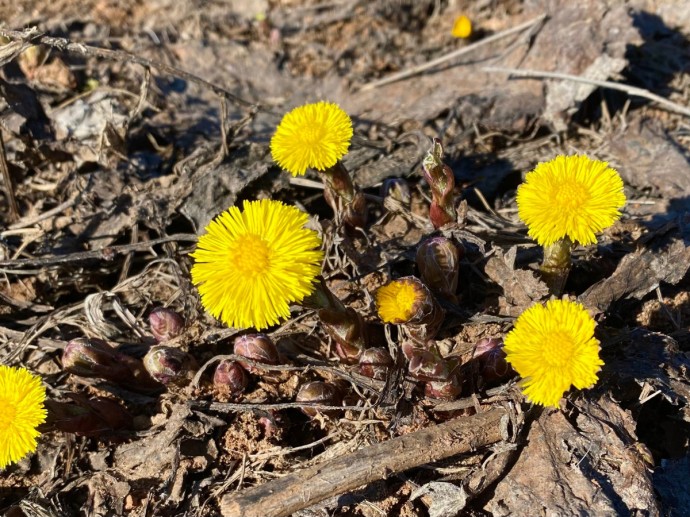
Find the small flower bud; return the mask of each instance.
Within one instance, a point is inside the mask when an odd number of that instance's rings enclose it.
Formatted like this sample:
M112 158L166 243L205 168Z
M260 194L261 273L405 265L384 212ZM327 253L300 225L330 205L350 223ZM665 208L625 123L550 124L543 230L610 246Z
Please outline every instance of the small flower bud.
M118 352L105 341L94 338L79 338L69 342L63 351L62 361L64 370L75 375L86 377L98 378L110 381L131 390L143 393L152 393L160 390L160 385L153 381L144 368L140 360Z
M449 379L450 375L449 363L436 353L430 350L421 350L412 357L409 362L408 370L411 375L420 380L427 381L445 381Z
M149 315L149 320L151 331L155 338L160 342L164 342L174 338L180 335L184 329L185 325L184 318L176 312L168 308L162 307L155 307Z
M345 309L335 311L327 309L323 309L319 311L319 318L324 328L328 334L336 343L335 350L337 354L344 363L352 364L357 362L367 344L366 331L366 327L362 318L357 312L350 308L343 308Z
M458 283L460 252L458 246L449 239L441 236L437 236L426 240L419 246L416 255L416 262L422 279L434 293L453 302L457 302L456 294Z
M364 376L378 380L382 380L386 378L389 370L393 365L393 361L388 351L383 348L370 348L363 351L363 352L359 359L359 373Z
M146 369L153 379L162 384L167 385L183 385L189 382L196 368L196 363L190 355L177 348L170 347L162 345L156 345L151 348L144 358L143 362Z
M405 208L409 209L411 204L411 194L409 184L404 178L389 178L384 180L381 189L381 195L384 199L384 204L388 197L406 207Z
M128 367L120 361L120 354L105 341L95 338L79 338L69 342L64 348L62 358L63 369L68 372L83 377L92 377L116 380L120 379L129 378L131 373Z
M451 400L455 399L461 392L461 387L455 376L446 381L433 381L425 383L425 396L436 399Z
M223 387L228 389L233 394L239 394L246 388L249 382L249 378L245 370L237 362L229 360L221 360L216 368L213 379L213 384L217 387Z
M430 207L429 216L432 223L435 228L440 228L446 224L455 222L457 218L457 214L454 205L454 197L453 192L455 184L454 175L452 171L443 161L443 147L439 138L434 138L432 146L425 157L422 161L424 176L430 187L432 195L432 202Z
M341 404L342 400L342 396L339 389L332 384L321 381L314 381L301 386L296 396L296 402L315 403L331 406L337 406ZM300 409L307 415L313 417L319 412L330 415L334 413L333 411L325 411L312 408L307 406Z
M248 334L237 337L234 342L234 354L262 363L272 365L280 364L280 359L278 351L275 345L268 335L261 333ZM238 361L242 367L251 373L258 373L262 371L261 368L251 365L242 361Z
M483 338L476 343L473 355L473 360L478 366L480 375L485 382L492 383L507 379L515 374L514 370L506 360L506 355L503 346L503 341L498 338Z

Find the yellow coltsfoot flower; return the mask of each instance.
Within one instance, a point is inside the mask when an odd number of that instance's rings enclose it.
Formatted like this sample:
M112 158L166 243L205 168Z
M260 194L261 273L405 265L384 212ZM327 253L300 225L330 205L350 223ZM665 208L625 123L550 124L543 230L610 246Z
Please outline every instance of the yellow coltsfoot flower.
M509 332L504 341L504 350L507 355L506 359L523 379L522 384L524 396L531 402L547 406L557 406L562 396L572 386L581 389L593 386L598 380L597 374L604 363L599 356L599 341L593 336L596 323L581 304L565 300L550 300L545 305L537 304L524 311L516 320L513 330Z
M323 252L319 250L321 240L316 231L304 228L309 216L295 207L273 200L245 201L242 211L237 207L231 207L208 225L205 234L199 237L196 251L192 255L195 261L191 270L192 282L198 286L202 304L209 313L231 327L263 329L290 316L289 304L299 302L314 291L314 280L320 274Z
M465 15L460 15L454 20L454 24L451 32L454 37L464 39L469 38L472 34L472 24L470 19Z
M25 369L0 365L0 469L4 469L8 465L18 461L28 454L36 450L39 433L37 426L45 421L46 415L44 404L46 393L40 378Z
M529 236L533 238L543 247L549 246L567 237L574 243L586 245L595 243L597 233L610 226L621 216L620 210L624 205L626 200L623 190L623 182L618 173L605 162L594 160L582 155L574 156L559 156L549 162L539 163L534 170L528 173L517 191L518 216L527 224Z
M272 155L275 162L294 176L305 174L307 167L322 171L334 166L348 151L353 132L352 122L347 113L334 103L322 102L307 104L296 108L285 114L271 140L270 146Z

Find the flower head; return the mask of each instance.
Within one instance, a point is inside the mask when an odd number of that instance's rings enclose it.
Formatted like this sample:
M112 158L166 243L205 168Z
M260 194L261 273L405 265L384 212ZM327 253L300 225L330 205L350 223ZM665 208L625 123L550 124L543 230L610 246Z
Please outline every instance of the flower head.
M612 225L620 216L620 210L624 205L626 200L623 190L623 182L617 171L609 167L606 162L592 160L586 156L559 156L549 162L539 163L534 170L526 175L524 183L518 187L517 200L519 217L528 225L528 234L543 246L548 246L568 236L571 241L585 245L596 243L596 233Z
M36 428L45 421L46 415L44 404L46 393L39 377L32 374L26 369L0 365L0 469L20 460L27 454L36 450L39 433Z
M309 167L322 171L335 165L348 151L353 132L351 118L336 104L322 101L317 103L307 104L296 108L284 115L273 136L270 145L273 158L282 168L290 172L293 176L304 175Z
M410 277L393 281L386 285L378 289L375 296L376 304L379 316L384 322L397 324L409 322L414 316L417 311L421 300L426 294L424 286L418 281L412 281Z
M464 39L470 37L472 33L472 25L470 19L464 15L460 15L455 19L454 24L452 30L452 35L457 38L461 38Z
M594 336L595 322L581 304L564 300L551 300L544 305L538 304L531 307L521 314L516 321L513 329L504 339L504 350L507 355L507 360L524 380L522 381L523 391L529 401L546 406L556 406L564 393L572 385L579 389L587 388L594 385L598 379L597 374L604 362L599 358L599 342Z
M314 280L319 273L323 253L318 249L321 243L318 233L304 227L309 216L296 208L274 200L246 201L242 210L234 206L221 214L206 227L206 234L199 237L196 251L192 255L196 262L191 270L192 281L198 286L203 307L212 315L232 327L253 327L260 329L278 323L280 319L289 317L289 304L300 301L314 290Z

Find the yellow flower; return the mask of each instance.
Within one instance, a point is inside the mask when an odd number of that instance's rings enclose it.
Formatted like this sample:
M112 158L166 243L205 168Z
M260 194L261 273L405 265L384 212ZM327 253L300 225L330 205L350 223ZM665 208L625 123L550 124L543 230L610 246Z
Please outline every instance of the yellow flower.
M457 38L468 38L472 33L472 25L470 19L464 15L460 15L455 19L452 31L452 35Z
M419 281L414 281L409 277L394 281L378 289L375 296L378 313L381 320L387 323L399 324L408 322L417 312L422 298L426 293L417 285Z
M193 255L195 262L191 270L192 281L198 286L202 304L209 313L231 327L254 327L261 330L290 316L289 305L293 302L299 302L314 291L314 278L319 274L323 254L319 249L321 240L316 231L304 228L309 216L296 208L273 200L245 201L243 211L233 206L220 215L206 227L206 234L199 237L197 248Z
M554 160L538 164L535 169L527 174L524 182L518 187L517 200L519 217L528 225L528 234L543 246L548 246L568 236L571 241L585 245L596 243L596 233L612 225L620 216L620 210L624 205L626 200L623 190L623 183L617 171L609 167L606 162L592 160L586 156L558 156Z
M46 415L44 404L46 393L39 377L32 374L26 369L0 365L0 469L20 460L26 455L36 450L37 444L36 438L41 434L35 428L45 421Z
M581 304L564 300L552 300L543 305L537 304L524 311L517 319L513 329L504 339L504 349L507 355L507 360L524 380L522 382L523 392L530 402L547 406L557 406L561 397L572 385L579 389L591 387L598 381L597 374L604 362L599 358L599 342L594 336L595 322Z
M273 136L270 145L273 158L282 168L290 172L293 176L304 175L308 167L321 171L333 166L347 153L353 133L351 118L336 104L321 101L296 108L284 115Z

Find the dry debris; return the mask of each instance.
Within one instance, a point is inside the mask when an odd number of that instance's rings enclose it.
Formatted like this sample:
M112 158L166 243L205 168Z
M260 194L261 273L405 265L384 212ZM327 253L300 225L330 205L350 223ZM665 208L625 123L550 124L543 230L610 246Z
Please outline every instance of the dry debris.
M497 2L376 0L224 2L21 1L0 3L0 199L0 364L23 364L43 377L56 419L47 423L36 454L1 472L0 511L14 517L81 515L404 516L505 515L690 515L687 485L690 466L690 142L687 118L680 114L690 98L690 7L671 0L584 1L502 0ZM559 410L524 405L514 379L492 382L473 355L481 338L502 338L521 311L550 294L537 272L541 251L527 236L515 210L515 190L525 172L543 159L582 152L610 162L624 178L628 200L623 217L595 246L577 252L566 290L596 316L605 365L595 389L570 394ZM231 205L266 197L303 206L326 243L325 281L347 310L356 310L377 348L390 351L393 363L380 378L366 378L356 366L338 362L338 347L313 310L295 308L290 319L269 331L281 358L273 365L233 355L233 341L242 331L224 327L203 312L189 274L191 245L211 219ZM446 315L437 340L438 353L458 366L460 398L449 401L431 399L405 369L395 336L377 320L372 293L390 280L415 274L415 247L435 230L429 222L430 192L421 165L432 138L439 138L454 178L458 221L436 232L462 245L457 292L441 306ZM296 105L323 99L336 102L354 119L355 136L344 162L368 203L371 221L364 232L336 226L315 177L289 178L272 162L268 142L283 112ZM160 336L152 333L147 318L155 307L170 307L187 323L165 344L193 357L201 367L188 386L134 387L68 374L59 362L64 348L75 339L104 340L135 369ZM220 360L245 361L252 367L242 391L213 387L213 370ZM340 403L294 401L301 384L325 381L344 399ZM408 181L409 199L394 201L380 185L392 176ZM666 103L589 83L589 79L636 87L663 98ZM454 18L466 14L476 32L466 41L450 36ZM578 75L582 82L540 78L539 71ZM533 71L524 78L505 70Z

